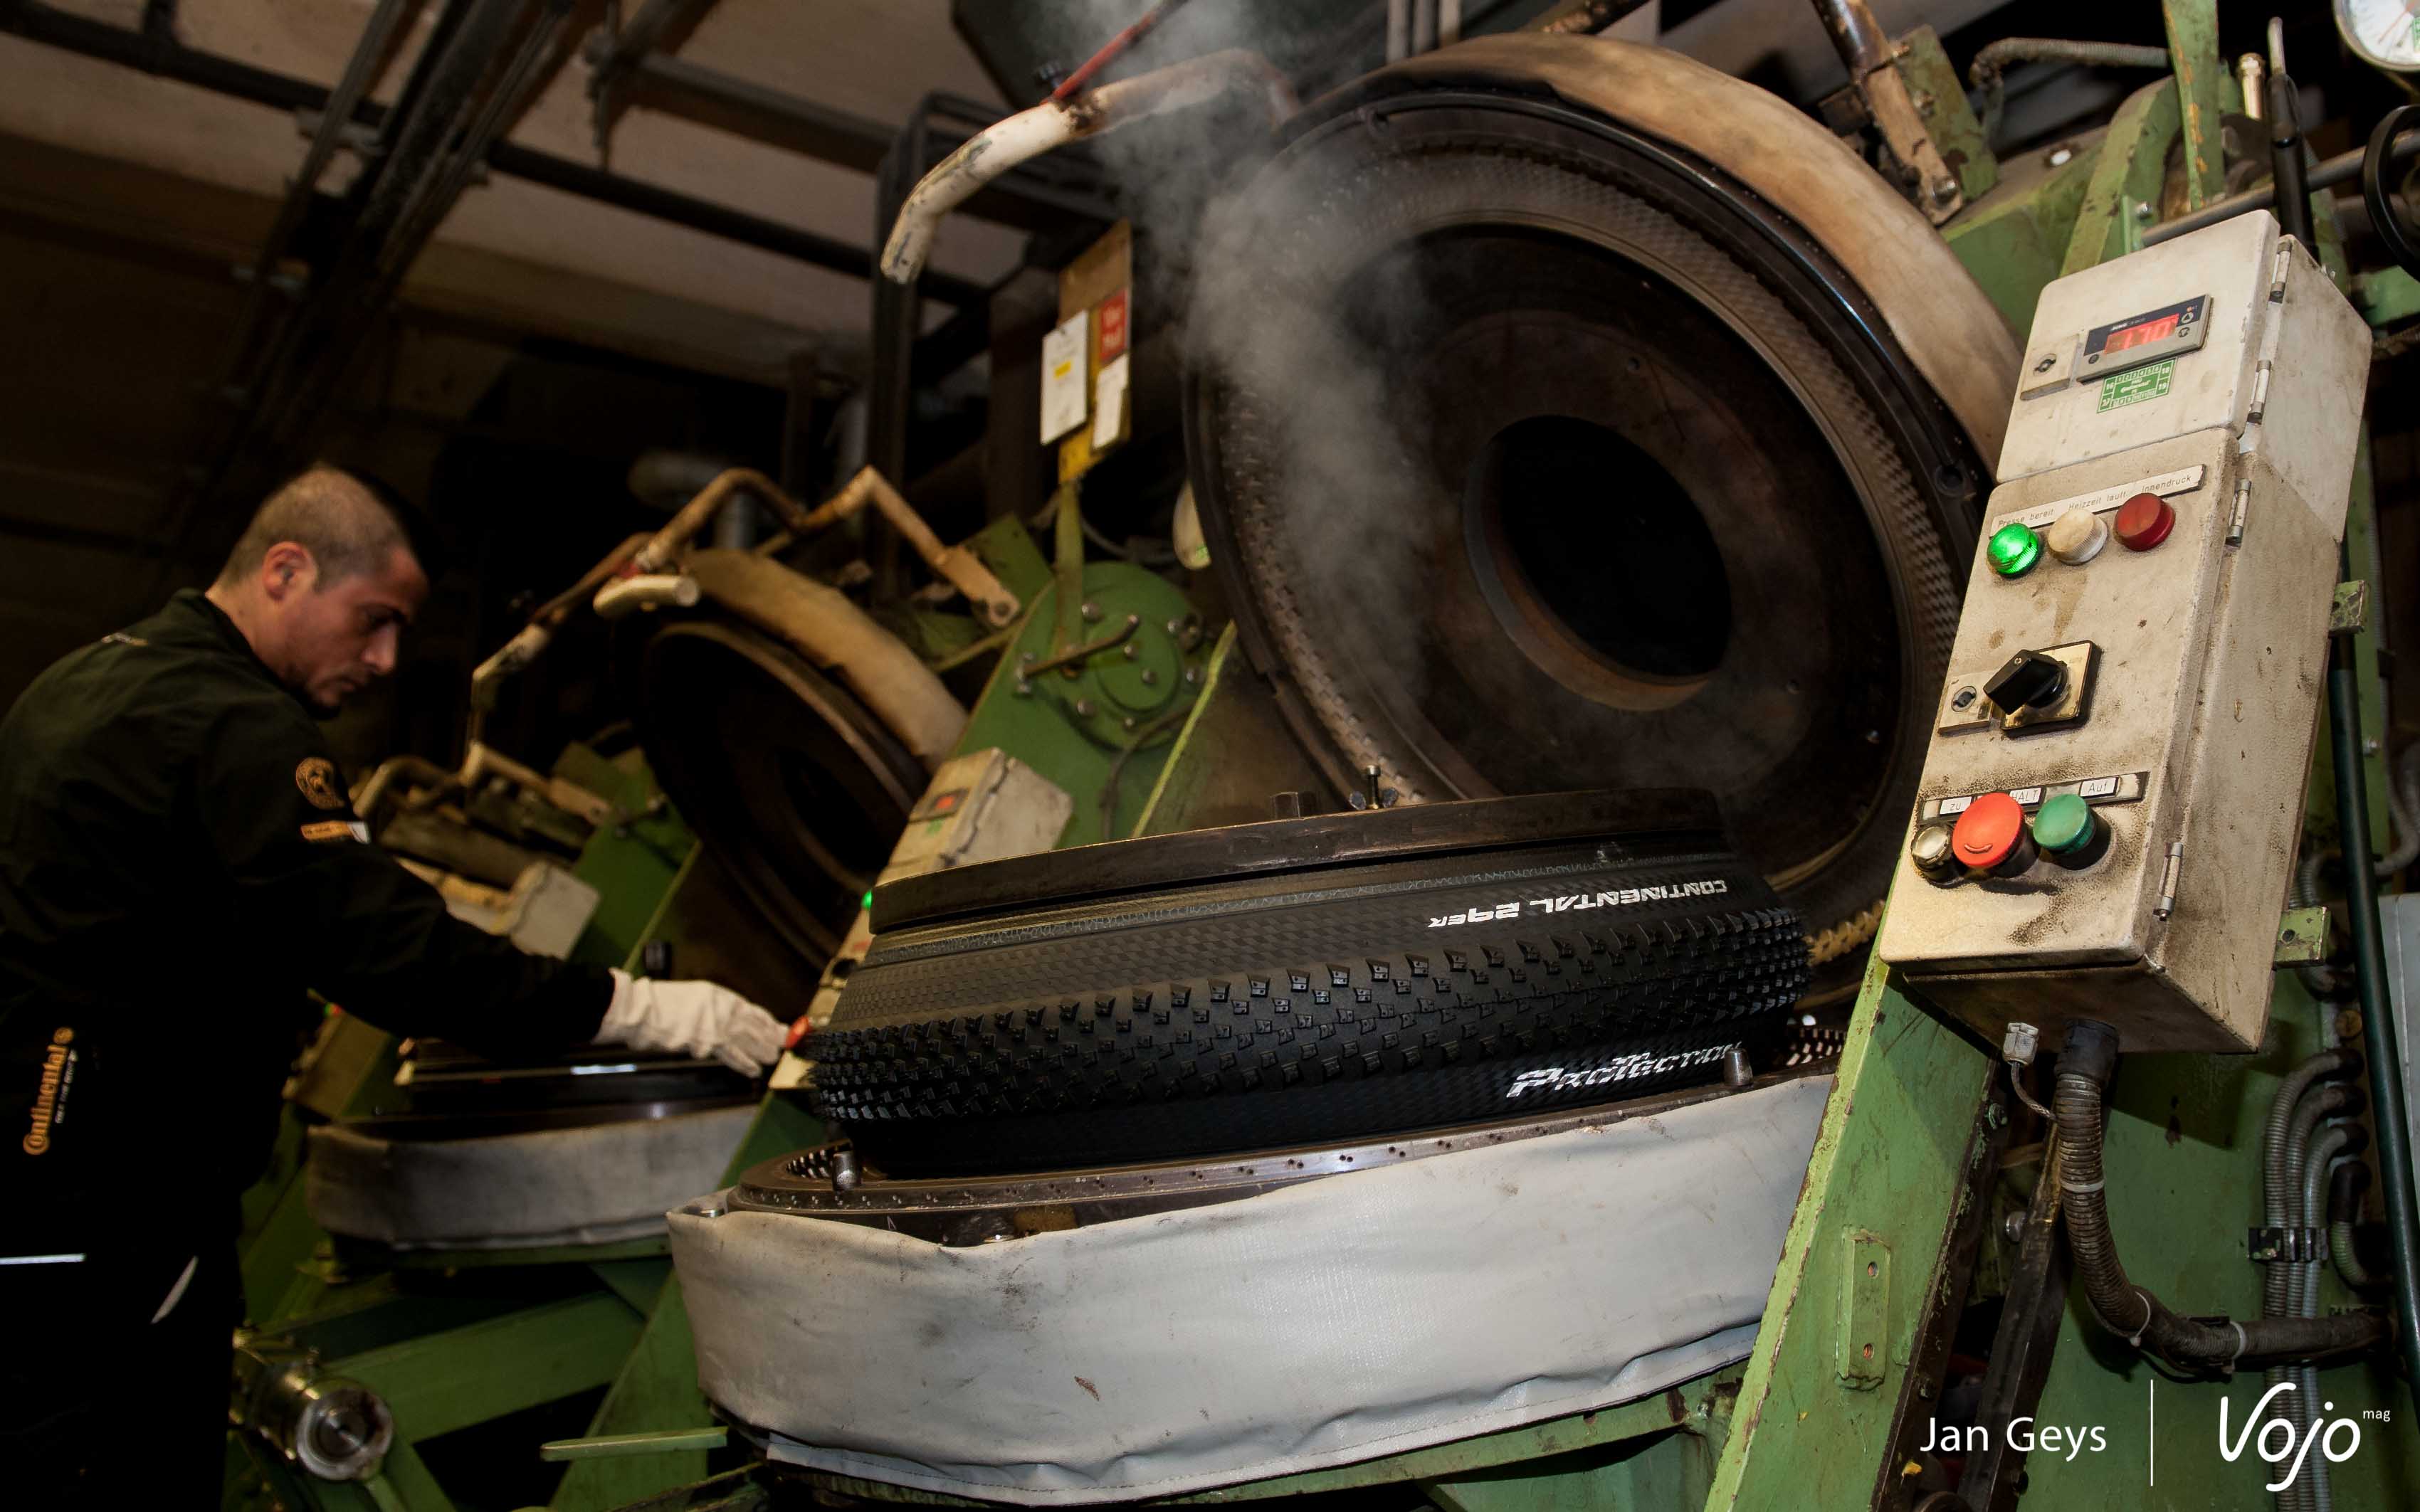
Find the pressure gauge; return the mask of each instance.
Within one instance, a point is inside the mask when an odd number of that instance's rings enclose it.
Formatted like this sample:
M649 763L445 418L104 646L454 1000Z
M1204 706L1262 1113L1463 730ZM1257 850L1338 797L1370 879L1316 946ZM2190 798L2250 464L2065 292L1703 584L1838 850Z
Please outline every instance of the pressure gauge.
M2399 72L2420 72L2420 0L2335 0L2334 9L2337 29L2348 45L2366 61L2380 69Z

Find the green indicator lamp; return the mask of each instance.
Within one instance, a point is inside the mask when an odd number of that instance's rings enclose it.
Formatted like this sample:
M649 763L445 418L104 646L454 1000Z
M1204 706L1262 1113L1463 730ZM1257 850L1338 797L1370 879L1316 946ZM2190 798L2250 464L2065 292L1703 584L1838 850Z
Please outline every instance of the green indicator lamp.
M1988 543L1987 553L1993 571L2003 578L2015 579L2029 571L2040 558L2043 549L2040 537L2032 528L2021 522L2011 522L1993 533Z
M874 891L869 888L862 896L861 903L861 909L870 910L874 898Z
M2053 795L2042 802L2032 820L2031 831L2038 847L2056 865L2076 870L2093 864L2107 851L2110 837L2108 825L2079 795L2069 793Z

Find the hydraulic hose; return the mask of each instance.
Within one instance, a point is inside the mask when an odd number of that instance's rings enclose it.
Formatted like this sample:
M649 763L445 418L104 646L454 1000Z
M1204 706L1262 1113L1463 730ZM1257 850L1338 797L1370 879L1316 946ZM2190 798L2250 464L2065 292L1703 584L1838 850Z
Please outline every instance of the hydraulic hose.
M2036 38L2008 38L1990 43L1977 54L1969 68L1969 81L1985 98L1979 124L1987 147L1996 135L2005 109L2004 70L2019 62L2050 61L2098 67L2167 69L2170 56L2164 47Z
M2117 1031L2089 1020L2069 1024L2053 1104L2062 1147L2061 1196L2071 1257L2096 1315L2105 1327L2180 1368L2195 1373L2226 1374L2241 1367L2332 1356L2368 1349L2385 1335L2384 1319L2367 1313L2323 1319L2262 1319L2204 1322L2180 1316L2154 1295L2127 1278L2108 1218L2103 1168L2104 1094L2116 1068Z

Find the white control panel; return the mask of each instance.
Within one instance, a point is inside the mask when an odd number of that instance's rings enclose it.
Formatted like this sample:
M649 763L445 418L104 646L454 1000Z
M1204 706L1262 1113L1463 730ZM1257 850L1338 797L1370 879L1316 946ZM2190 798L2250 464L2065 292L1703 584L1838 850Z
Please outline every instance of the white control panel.
M1970 580L1911 826L1878 947L1919 992L1996 1041L2010 1019L2056 1029L2077 1016L2116 1025L2130 1050L2252 1050L2265 1031L2274 936L2297 848L2368 356L2367 329L2306 252L2257 211L2056 282L2043 291Z

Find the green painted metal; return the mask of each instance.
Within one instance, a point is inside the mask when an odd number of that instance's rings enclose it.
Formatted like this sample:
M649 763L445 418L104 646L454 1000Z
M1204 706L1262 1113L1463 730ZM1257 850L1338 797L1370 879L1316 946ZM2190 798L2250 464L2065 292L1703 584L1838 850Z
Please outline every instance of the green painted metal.
M570 954L573 960L602 965L628 967L697 848L694 836L661 796L637 752L611 763L582 745L568 746L555 765L554 774L597 793L635 817L628 823L597 826L571 870L599 892L598 908Z
M484 1269L648 1260L665 1256L667 1243L659 1235L597 1244L575 1243L500 1249L392 1250L383 1246L338 1242L336 1253L357 1270L380 1269L402 1272L438 1272L449 1273Z
M2364 274L2353 282L2352 299L2369 325L2382 329L2420 315L2420 281L2399 267Z
M1980 1046L1904 995L1876 961L1869 966L1735 1412L1735 1425L1716 1470L1707 1508L1781 1512L1870 1504L1922 1317L1980 1146L1974 1137L1995 1064ZM1884 1373L1870 1383L1842 1379L1843 1336L1833 1321L1864 1283L1863 1263L1881 1259L1873 1245L1887 1246L1893 1262L1885 1297L1858 1296L1857 1306L1879 1306L1882 1327L1859 1331L1857 1359L1874 1333L1882 1339L1870 1365Z
M1923 24L1898 38L1894 65L1901 75L1930 138L1950 170L1958 176L1963 197L1970 203L1982 197L1999 181L1999 165L1966 99L1965 89L1932 27Z
M2167 152L2180 132L2180 116L2176 81L2171 77L2143 87L2121 103L2102 137L2060 270L2063 277L2139 249L2141 234L2158 213Z
M1577 1473L1603 1471L1606 1487L1633 1486L1634 1472L1614 1468L1647 1446L1678 1434L1697 1441L1710 1471L1713 1448L1727 1437L1743 1368L1734 1365L1637 1401L1457 1442L1340 1466L1130 1504L1157 1505L1221 1504L1327 1493L1410 1482L1432 1491L1448 1486L1510 1485L1531 1473L1545 1481L1562 1481ZM861 1500L920 1505L983 1506L992 1504L844 1474L814 1473L804 1477L820 1489ZM1609 1504L1662 1507L1699 1504L1703 1490L1694 1502L1621 1500Z
M2218 24L2213 0L2162 0L2172 72L2180 101L2187 209L2197 209L2226 193L2221 119L2226 73L2218 47Z
M679 1280L675 1274L663 1281L644 1322L589 1427L588 1437L599 1438L677 1429L709 1420L711 1410L697 1383L693 1336ZM704 1448L672 1448L644 1457L583 1461L571 1466L550 1504L560 1512L597 1512L700 1480L707 1472ZM791 1149L824 1142L824 1125L787 1093L768 1093L725 1170L724 1180L732 1180L751 1165Z
M1035 544L1031 531L1018 518L1004 517L992 522L961 544L987 567L1001 583L1022 602L1028 602L1050 583L1052 566Z
M541 1458L551 1461L575 1461L657 1454L686 1450L707 1451L723 1447L728 1441L728 1429L719 1425L700 1427L652 1431L549 1442L540 1446Z
M2040 288L2059 275L2100 152L2102 134L2097 132L1999 162L1997 186L1943 228L1944 238L2019 336L2029 332Z
M1308 792L1323 802L1326 781L1288 730L1273 698L1247 664L1231 625L1223 629L1204 663L1201 694L1182 725L1131 833L1157 834L1264 820L1272 816L1271 798L1279 792Z
M627 1304L608 1290L520 1309L493 1319L329 1361L329 1370L358 1381L379 1393L394 1412L399 1427L417 1443L612 1382L638 1340L641 1319Z
M2245 1229L2260 1221L2259 1155L2262 1123L2281 1075L2319 1046L2314 1007L2291 974L2281 974L2273 1001L2273 1030L2257 1057L2145 1056L2120 1061L2105 1140L2112 1219L2130 1277L2184 1312L2257 1317L2261 1305L2262 1268L2246 1257ZM2267 1508L2266 1469L2254 1450L2229 1464L2218 1449L2218 1403L2229 1402L2229 1435L2240 1432L2264 1388L2257 1371L2223 1384L2162 1379L2142 1357L2092 1322L2080 1288L2070 1300L2038 1413L2042 1422L2101 1426L2107 1448L2063 1458L2036 1454L2027 1460L2028 1504L2092 1512L2144 1509ZM2321 1397L2360 1428L2362 1446L2331 1471L2336 1506L2365 1509L2413 1505L2420 1494L2420 1426L2387 1361L2323 1370ZM2321 1305L2335 1310L2357 1303L2330 1269L2322 1276ZM2363 1421L2363 1413L2381 1412L2389 1421Z
M1115 777L1114 832L1131 834L1167 757L1175 725L1192 702L1209 650L1187 625L1199 620L1180 589L1146 570L1125 563L1093 563L1082 567L1072 640L1061 622L1062 592L1055 582L1033 600L1014 641L996 666L955 748L957 754L1000 747L1067 792L1076 802L1059 845L1086 844L1105 838L1100 798ZM1070 664L1027 679L1020 667L1044 661L1060 649L1119 631L1129 614L1139 621L1129 640ZM1081 606L1094 605L1099 617L1083 619ZM1138 647L1135 658L1123 655L1126 644Z

